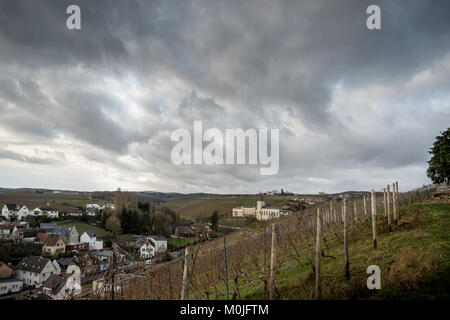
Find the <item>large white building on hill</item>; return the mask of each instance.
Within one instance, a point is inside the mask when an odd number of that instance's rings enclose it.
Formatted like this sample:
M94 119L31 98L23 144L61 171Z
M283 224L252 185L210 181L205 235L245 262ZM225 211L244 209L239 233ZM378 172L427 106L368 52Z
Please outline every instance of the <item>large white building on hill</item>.
M256 206L242 206L236 207L232 209L232 216L235 217L244 217L242 218L251 217L255 218L258 220L268 220L281 217L290 213L289 211L285 211L278 207L274 206L266 206L262 196L261 194Z

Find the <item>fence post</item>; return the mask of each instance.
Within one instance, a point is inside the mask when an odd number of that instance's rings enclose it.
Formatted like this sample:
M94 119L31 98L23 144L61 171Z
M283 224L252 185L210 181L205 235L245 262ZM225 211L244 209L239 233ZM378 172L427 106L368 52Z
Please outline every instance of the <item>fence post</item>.
M271 255L270 276L270 285L269 300L273 300L275 292L275 279L276 258L277 238L277 234L276 225L272 223L272 236L271 251Z
M332 201L330 201L330 211L331 223L334 223L335 218L333 210Z
M364 195L363 198L364 213L365 216L367 216L367 212L366 199L366 195Z
M399 200L398 185L398 181L395 182L396 186L396 200L397 204L398 216L400 215L399 204Z
M321 248L322 226L322 222L320 208L317 208L317 221L316 242L316 264L315 268L316 282L316 300L320 300L321 298Z
M111 294L111 299L114 300L115 300L115 263L116 261L115 253L113 250L112 272L112 276L111 289L112 287Z
M228 278L227 261L226 241L226 237L224 234L224 251L225 269L225 273L226 285L227 301L229 298L229 293Z
M356 200L353 201L354 215L354 221L357 222L357 213Z
M347 205L347 200L344 196L343 203L343 212L344 232L344 244L345 264L345 274L347 279L351 278L350 277L349 264L348 242L348 224Z
M391 222L390 205L391 202L390 197L390 186L388 183L387 188L387 209L388 221L388 225L390 229L391 226Z
M395 183L393 183L393 209L394 219L394 223L398 222L397 221L397 203L396 198Z
M396 186L396 195L398 201L398 194L399 196L398 189L398 181L395 182Z
M377 244L376 225L376 201L375 192L373 188L371 191L371 198L372 216L372 226L373 240L373 244L374 248L377 248Z
M173 298L172 287L171 277L171 274L170 263L168 266L168 272L169 290L170 300L174 299Z
M386 217L387 213L387 205L386 200L387 202L386 188L383 189L384 203L384 214Z
M188 300L189 298L189 281L188 277L189 267L189 248L188 246L185 248L184 263L183 278L182 283L182 287L181 300Z
M267 298L267 270L266 266L267 262L266 263L267 241L267 225L264 230L264 297Z

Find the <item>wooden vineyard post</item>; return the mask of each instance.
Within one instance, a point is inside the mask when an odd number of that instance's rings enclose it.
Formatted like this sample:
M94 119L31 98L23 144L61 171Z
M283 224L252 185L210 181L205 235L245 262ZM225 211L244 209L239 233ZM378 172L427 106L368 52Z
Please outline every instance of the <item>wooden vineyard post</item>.
M225 271L226 289L227 297L227 301L229 298L229 294L228 277L228 271L227 258L227 254L226 247L227 249L226 241L226 237L224 234L224 253Z
M383 189L384 201L384 214L386 217L387 213L387 201L386 203L387 199L386 188Z
M330 200L330 211L331 219L331 223L334 223L335 218L333 210L332 202Z
M365 216L367 216L367 212L366 199L366 195L364 195L363 198L364 213Z
M269 299L272 300L274 299L275 291L275 278L276 258L277 238L277 232L276 225L272 223L272 233L271 254L270 275L270 286Z
M357 222L357 212L356 201L353 201L354 216L354 221Z
M189 298L189 280L188 276L189 270L189 248L188 246L185 248L184 263L183 278L182 283L182 287L181 300L188 300Z
M371 200L372 218L372 226L373 240L373 244L374 248L377 248L377 239L376 230L376 200L375 193L374 189L372 189L371 194Z
M267 225L264 230L264 297L267 298L267 269L266 264L267 264L266 260L267 250Z
M112 271L111 294L111 300L115 300L115 275L116 269L115 271L116 264L116 260L115 251L113 251Z
M349 263L348 242L348 224L347 205L347 200L345 197L343 200L343 213L344 233L344 245L345 265L345 274L347 279L349 279L350 278Z
M391 222L390 205L390 185L387 185L387 208L388 224L389 228L391 227L391 223L393 222Z
M394 223L398 222L397 221L397 202L396 198L395 183L393 183L393 207Z
M316 257L315 276L316 284L315 282L316 288L316 297L315 295L316 300L320 300L321 296L321 252L322 252L321 248L322 226L322 222L320 208L317 208L317 221L316 242Z
M398 195L399 197L398 188L398 181L395 182L396 188L396 196L398 202Z
M170 263L168 266L168 273L169 289L169 294L170 300L173 300L172 283L171 278L171 274Z
M396 198L397 210L398 212L397 211L398 216L400 215L399 204L399 200L398 185L398 181L395 182L396 188Z

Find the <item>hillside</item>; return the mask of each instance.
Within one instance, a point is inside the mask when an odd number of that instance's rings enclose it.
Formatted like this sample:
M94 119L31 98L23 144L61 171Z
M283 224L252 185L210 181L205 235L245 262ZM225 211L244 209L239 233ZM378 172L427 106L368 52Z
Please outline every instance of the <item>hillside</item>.
M450 297L448 290L450 286L450 204L415 204L408 207L399 221L397 229L391 232L387 230L380 231L378 238L378 249L373 249L371 236L369 227L360 235L361 239L351 244L349 250L351 279L346 281L344 274L343 248L340 246L328 249L324 248L326 256L331 256L335 258L322 258L322 293L323 299L449 299ZM277 294L284 299L312 299L314 291L314 274L310 265L301 266L294 260L286 260L278 271L276 278ZM261 282L254 282L240 286L241 299L264 299L264 289ZM367 275L366 268L370 265L378 265L381 270L381 290L368 290L366 286ZM304 251L303 255L308 256L312 255L312 251Z

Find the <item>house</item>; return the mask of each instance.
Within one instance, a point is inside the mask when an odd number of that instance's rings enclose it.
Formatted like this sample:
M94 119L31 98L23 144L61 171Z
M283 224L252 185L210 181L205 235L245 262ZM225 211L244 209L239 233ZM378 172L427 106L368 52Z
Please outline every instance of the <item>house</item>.
M129 242L127 244L128 250L134 253L135 253L136 257L140 258L141 259L146 259L153 258L155 254L154 248L148 238L140 235L135 235L136 239L135 241Z
M40 223L40 229L46 230L44 231L47 233L53 232L55 228L58 225L55 223Z
M46 240L50 235L51 234L43 233L38 233L35 238L35 242L40 243L44 243L45 240L46 242Z
M12 277L13 273L13 272L12 268L11 268L3 262L0 261L0 279L3 279Z
M143 237L138 239L135 243L135 247L137 251L138 256L142 259L148 259L153 257L154 255L154 247L151 245L149 240Z
M18 279L23 281L25 286L32 286L39 287L53 274L60 274L61 270L59 265L55 260L51 261L50 259L41 257L33 256L25 258L15 267L16 273L15 277Z
M99 250L95 252L94 255L99 261L103 261L108 263L111 264L113 263L113 251L109 250Z
M133 274L120 273L115 275L114 280L114 293L120 294L123 290L132 286L135 284L146 280L148 277L143 275ZM102 296L106 296L104 295L110 294L112 285L105 285L106 280L104 279L94 280L92 286L95 295Z
M163 253L167 251L167 239L163 237L159 236L151 236L147 238L153 248L152 251L152 256L154 256L158 254Z
M85 242L89 243L89 249L94 250L102 250L103 248L103 241L101 240L97 240L96 235L95 233L89 230L82 234L80 238L80 242Z
M75 264L70 264L67 268L66 272L59 275L55 274L51 275L43 284L43 293L52 299L57 300L63 300L72 299L81 293L81 272L80 267Z
M36 217L38 217L42 216L42 210L38 207L34 208L34 209L30 211L30 215L32 215Z
M75 209L71 209L70 211L65 214L68 216L73 216L80 217L84 214L83 213L81 210Z
M212 230L211 226L206 223L196 223L192 225L192 229L193 229L197 236L204 236L208 237L211 232L212 234Z
M42 252L50 255L55 256L61 253L65 253L65 244L61 236L60 235L48 234L44 241L43 242Z
M12 278L6 278L4 279L0 279L0 295L16 293L22 291L23 289L23 281L18 279Z
M85 242L77 242L75 243L74 242L66 244L66 252L75 251L89 250L89 244Z
M19 221L17 222L12 222L19 228L28 229L30 228L29 223L28 221Z
M58 259L57 262L59 265L62 273L65 272L70 265L74 264L79 266L81 264L76 256L73 257L69 257L63 258Z
M102 206L98 204L86 204L86 209L93 209L99 211L104 209L104 206Z
M32 242L36 241L37 235L40 233L44 233L44 230L40 229L25 229L23 232L23 241L27 241Z
M9 223L0 225L0 239L8 239L16 241L21 240L23 237L23 230L25 229L18 224L14 222L7 222Z
M98 266L96 265L96 261L94 257L90 255L82 255L84 256L79 256L78 259L81 269L81 273L82 277L88 276L94 274L98 272Z
M10 239L12 232L10 225L0 225L0 239Z
M106 206L101 206L98 204L86 204L86 212L88 216L94 216L98 213L96 212L101 212L105 207Z
M98 267L98 271L101 272L103 272L109 269L111 264L106 261L102 260L98 260L97 263Z
M2 209L2 211L1 215L5 218L9 220L13 219L20 220L21 220L29 215L29 210L25 205L21 204L5 204Z
M49 218L58 218L59 216L59 211L53 208L49 207L42 207L40 208L38 207L34 209L33 208L32 212L34 216L45 216Z
M79 235L77 230L75 226L64 226L56 225L51 233L54 234L61 235L65 243L77 243L79 238Z
M189 226L179 225L172 225L171 228L172 234L179 237L190 237L194 235L195 233L193 229Z

